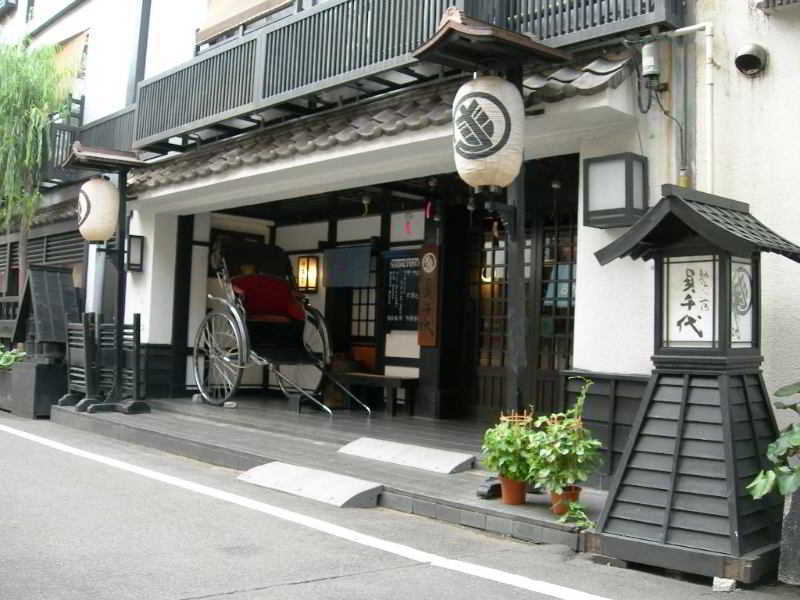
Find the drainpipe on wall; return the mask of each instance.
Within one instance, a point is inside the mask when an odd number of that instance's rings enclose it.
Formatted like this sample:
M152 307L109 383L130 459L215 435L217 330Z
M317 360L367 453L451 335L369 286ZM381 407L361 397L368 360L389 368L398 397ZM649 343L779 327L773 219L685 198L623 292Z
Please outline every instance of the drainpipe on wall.
M707 128L706 149L706 193L714 193L714 81L713 72L714 64L713 53L714 27L712 22L704 22L665 33L664 37L672 39L689 35L702 31L705 35L705 84L707 88L707 93L705 105L705 123ZM686 178L684 182L689 183L687 174L682 173L681 178Z

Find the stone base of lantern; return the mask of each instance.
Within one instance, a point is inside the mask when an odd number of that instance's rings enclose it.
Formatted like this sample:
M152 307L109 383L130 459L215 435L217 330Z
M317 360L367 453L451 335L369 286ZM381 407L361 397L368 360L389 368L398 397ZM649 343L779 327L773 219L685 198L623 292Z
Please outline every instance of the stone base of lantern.
M776 493L755 502L745 488L762 468L766 468L766 447L777 436L777 428L760 371L736 361L711 366L694 358L661 360L654 358L656 364L597 527L597 533L587 538L592 551L621 559L693 573L751 582L777 569L783 501Z

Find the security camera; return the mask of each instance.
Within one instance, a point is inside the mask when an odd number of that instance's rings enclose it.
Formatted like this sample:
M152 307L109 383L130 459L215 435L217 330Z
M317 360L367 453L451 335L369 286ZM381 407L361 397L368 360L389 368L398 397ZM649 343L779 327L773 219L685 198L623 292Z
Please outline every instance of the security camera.
M749 77L753 77L761 73L766 67L768 56L767 50L760 45L751 43L741 48L735 55L735 66L741 73Z

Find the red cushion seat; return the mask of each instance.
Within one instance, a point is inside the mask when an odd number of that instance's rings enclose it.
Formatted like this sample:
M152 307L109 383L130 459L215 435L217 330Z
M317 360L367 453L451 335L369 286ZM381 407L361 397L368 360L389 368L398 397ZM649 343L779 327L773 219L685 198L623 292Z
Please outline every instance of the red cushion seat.
M289 281L278 277L260 274L238 276L232 279L233 288L242 296L248 320L266 316L277 317L286 317L300 321L305 320L305 311L301 302L295 295Z

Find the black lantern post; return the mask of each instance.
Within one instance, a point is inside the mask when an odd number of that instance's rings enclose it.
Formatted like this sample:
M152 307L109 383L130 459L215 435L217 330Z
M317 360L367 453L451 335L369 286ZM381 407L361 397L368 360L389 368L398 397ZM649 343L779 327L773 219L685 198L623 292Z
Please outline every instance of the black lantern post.
M137 391L134 390L133 398L124 398L123 372L125 357L123 334L124 330L126 283L126 249L131 259L132 244L127 235L127 175L130 169L146 165L134 152L125 152L102 148L85 147L76 141L68 158L63 167L84 170L92 170L104 173L117 173L119 177L116 223L116 243L113 249L106 248L105 251L113 254L117 275L117 292L115 318L114 381L113 394L103 402L97 402L92 398L88 398L76 405L79 410L86 410L90 412L113 411L129 414L149 412L150 408L146 402L137 398ZM82 235L84 235L83 227L93 219L92 212L99 213L104 212L100 206L92 206L92 199L84 196L81 200L82 213L80 226ZM110 218L107 227L100 228L109 231L115 230ZM143 251L143 238L137 248ZM98 238L89 236L89 241L94 241ZM141 267L141 254L138 261Z
M749 213L747 204L665 184L661 201L625 234L595 255L602 265L624 256L655 261L655 338L654 369L596 529L588 538L588 549L627 560L701 574L752 582L776 567L783 500L776 494L755 502L744 488L766 465L766 446L777 436L777 428L760 369L760 252L776 252L800 262L800 248L769 230Z
M524 165L522 128L525 122L524 107L521 94L523 67L529 63L558 64L572 60L570 54L535 41L527 36L471 18L458 8L450 7L446 12L434 36L414 52L415 58L475 74L474 81L466 83L458 92L454 105L454 159L461 178L471 186L506 186L505 203L488 201L485 208L499 215L505 226L507 255L507 322L517 324L526 321L524 270L525 223L525 177L519 175L519 167ZM504 410L519 409L523 404L522 396L527 376L527 327L515 326L508 329ZM504 23L509 3L500 2L495 17L497 23ZM478 77L489 73L496 73L503 77ZM517 106L517 114L510 114L509 107ZM481 162L485 162L486 170L480 175Z

